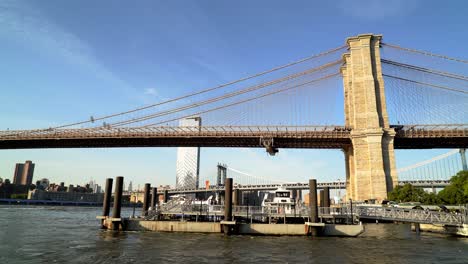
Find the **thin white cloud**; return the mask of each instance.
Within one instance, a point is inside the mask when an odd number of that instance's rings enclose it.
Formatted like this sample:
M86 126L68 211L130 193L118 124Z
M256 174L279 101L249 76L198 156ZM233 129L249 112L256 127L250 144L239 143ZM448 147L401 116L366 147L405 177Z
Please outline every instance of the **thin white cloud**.
M11 39L29 48L38 50L41 53L47 53L51 56L57 57L71 64L87 69L99 78L111 83L112 87L118 87L128 92L134 92L134 89L108 69L97 59L91 47L84 41L72 33L61 27L52 21L36 8L28 5L23 1L16 1L4 0L0 2L0 37L7 39Z
M144 92L145 95L156 96L158 96L158 93L156 89L154 88L146 88Z

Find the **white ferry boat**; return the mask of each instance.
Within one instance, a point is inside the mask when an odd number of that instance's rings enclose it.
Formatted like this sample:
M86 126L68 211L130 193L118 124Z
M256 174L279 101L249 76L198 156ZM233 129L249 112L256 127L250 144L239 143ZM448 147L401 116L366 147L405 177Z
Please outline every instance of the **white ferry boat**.
M292 198L291 191L287 190L283 187L279 187L277 190L265 194L262 204L262 206L272 214L293 214L296 206L296 202L294 198Z

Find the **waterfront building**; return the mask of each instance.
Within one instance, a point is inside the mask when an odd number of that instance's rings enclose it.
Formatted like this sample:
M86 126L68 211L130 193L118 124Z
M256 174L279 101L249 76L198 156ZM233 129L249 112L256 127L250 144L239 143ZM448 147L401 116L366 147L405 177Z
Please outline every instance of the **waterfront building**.
M34 172L35 164L28 160L24 164L18 163L16 165L13 180L13 184L18 185L31 185Z
M45 189L49 188L50 183L48 179L46 178L42 178L42 179L36 182L36 188L43 190L47 190Z
M199 178L200 156L200 147L179 147L177 151L176 174L176 188L199 188ZM179 126L184 127L201 127L201 117L190 117L192 118L187 118L180 121Z
M103 193L91 193L75 192L53 191L45 191L36 189L28 192L28 199L33 200L41 200L62 201L85 202L102 203L104 195Z

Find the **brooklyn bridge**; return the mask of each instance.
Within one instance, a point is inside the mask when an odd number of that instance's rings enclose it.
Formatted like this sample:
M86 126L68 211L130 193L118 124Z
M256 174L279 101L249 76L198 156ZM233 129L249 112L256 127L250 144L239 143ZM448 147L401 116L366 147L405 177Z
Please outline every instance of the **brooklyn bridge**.
M382 200L399 183L395 161L395 149L468 148L468 61L383 42L381 35L365 34L346 39L345 45L221 85L200 90L175 98L123 112L100 116L92 116L81 121L43 129L0 131L0 149L65 148L130 147L236 147L265 148L269 154L274 155L282 148L319 148L340 149L344 151L346 171L346 189L348 197L357 200L373 199ZM199 126L179 126L178 121L186 118L200 118L204 124Z

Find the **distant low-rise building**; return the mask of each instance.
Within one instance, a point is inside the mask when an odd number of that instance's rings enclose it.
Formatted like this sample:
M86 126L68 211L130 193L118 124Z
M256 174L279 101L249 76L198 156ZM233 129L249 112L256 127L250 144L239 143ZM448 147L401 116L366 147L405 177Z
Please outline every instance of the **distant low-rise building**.
M52 192L41 190L36 189L28 192L28 199L35 200L41 200L62 201L85 202L99 203L103 203L104 194L100 193L94 193L72 192L66 192L62 191L58 192Z
M50 181L46 178L44 178L36 182L36 187L37 189L46 190L48 187L49 189Z

